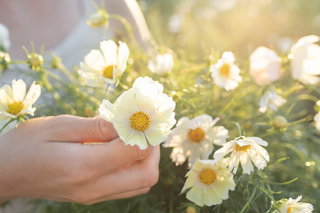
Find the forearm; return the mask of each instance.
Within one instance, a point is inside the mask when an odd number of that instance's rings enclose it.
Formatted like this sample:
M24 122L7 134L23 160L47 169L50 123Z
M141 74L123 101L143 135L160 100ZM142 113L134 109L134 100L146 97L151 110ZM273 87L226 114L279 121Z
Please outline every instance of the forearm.
M142 12L138 4L135 0L116 0L118 1L110 0L105 0L106 8L107 12L111 14L115 14L119 15L123 17L130 23L133 30L134 36L138 43L144 48L149 48L151 43L152 43L152 38ZM118 29L121 28L121 23L113 19L110 23L111 31L117 32Z

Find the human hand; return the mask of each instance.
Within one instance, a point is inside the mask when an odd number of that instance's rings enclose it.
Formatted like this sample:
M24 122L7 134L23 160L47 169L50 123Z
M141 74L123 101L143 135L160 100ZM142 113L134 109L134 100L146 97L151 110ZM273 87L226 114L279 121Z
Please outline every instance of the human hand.
M130 197L148 192L158 179L158 167L160 155L159 146L142 150L135 146L128 146L122 142L111 124L101 118L84 118L65 115L60 116L37 118L25 122L0 137L0 202L17 197L28 197L80 203L87 205L103 201ZM81 144L84 142L106 142L102 144Z

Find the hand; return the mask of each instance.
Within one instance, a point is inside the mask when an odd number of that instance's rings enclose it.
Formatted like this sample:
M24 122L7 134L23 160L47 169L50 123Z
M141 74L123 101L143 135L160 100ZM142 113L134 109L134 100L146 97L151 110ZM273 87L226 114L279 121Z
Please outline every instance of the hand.
M17 197L28 197L80 203L86 205L108 200L125 198L148 192L153 185L158 181L158 167L160 155L159 146L142 150L135 146L126 145L121 141L112 125L101 118L84 118L65 115L60 116L36 118L23 123L0 137L0 202ZM102 144L81 144L84 142L106 142Z

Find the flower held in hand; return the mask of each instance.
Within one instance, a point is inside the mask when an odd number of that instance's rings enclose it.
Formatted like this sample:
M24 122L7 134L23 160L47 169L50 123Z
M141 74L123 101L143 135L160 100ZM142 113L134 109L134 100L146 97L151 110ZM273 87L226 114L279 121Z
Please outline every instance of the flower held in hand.
M159 144L166 139L176 121L174 117L176 115L173 111L175 107L175 103L172 98L163 93L163 86L159 83L147 77L140 77L134 82L133 87L119 96L113 105L108 100L104 100L99 109L101 116L108 121L112 122L120 137L126 144L137 145L142 149L146 149L149 144L154 146Z

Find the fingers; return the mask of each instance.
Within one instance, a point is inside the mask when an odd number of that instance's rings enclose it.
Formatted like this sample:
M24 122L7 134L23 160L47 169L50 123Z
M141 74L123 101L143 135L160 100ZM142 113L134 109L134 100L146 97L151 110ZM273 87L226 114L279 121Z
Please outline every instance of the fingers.
M107 200L118 199L129 197L136 195L141 194L148 192L151 187L157 183L159 174L158 169L159 162L160 156L159 146L150 148L151 152L149 156L143 160L134 164L130 166L105 175L93 181L88 182L88 184L83 187L77 189L80 191L75 191L76 198L75 202L79 202L85 204L90 204Z
M62 115L60 116L52 117L47 119L46 126L49 132L49 136L48 141L63 142L106 142L118 137L116 130L113 127L113 125L102 118L86 118L74 116L66 115Z

